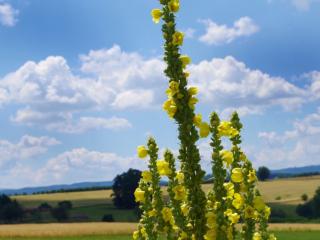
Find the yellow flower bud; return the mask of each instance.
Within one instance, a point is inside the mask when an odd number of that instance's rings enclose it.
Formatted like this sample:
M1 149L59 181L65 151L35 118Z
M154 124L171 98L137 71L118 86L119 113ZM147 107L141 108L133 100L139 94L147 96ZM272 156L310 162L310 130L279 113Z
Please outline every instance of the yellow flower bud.
M151 182L152 180L152 175L150 171L143 171L142 174L142 178L144 182Z
M144 158L148 155L148 151L145 146L141 145L142 146L138 146L137 149L137 153L139 158Z
M194 122L195 126L200 127L200 126L202 122L202 115L200 114L196 114L198 115L195 115L193 119L193 124Z
M172 38L172 43L175 45L181 46L183 44L184 38L184 34L181 32L175 32L172 37L173 39Z
M201 138L203 138L207 137L209 135L210 131L210 126L205 122L203 122L200 124L199 131L200 129L199 134Z
M182 63L183 68L184 68L189 64L191 63L191 60L189 56L185 55L181 55L180 58L179 58Z
M153 9L151 12L151 14L152 18L155 23L159 23L160 20L163 14L161 10L159 9Z
M188 89L188 93L192 96L198 94L198 88L196 87L191 87Z
M179 0L171 0L168 4L169 10L173 12L178 12L180 8L180 4Z

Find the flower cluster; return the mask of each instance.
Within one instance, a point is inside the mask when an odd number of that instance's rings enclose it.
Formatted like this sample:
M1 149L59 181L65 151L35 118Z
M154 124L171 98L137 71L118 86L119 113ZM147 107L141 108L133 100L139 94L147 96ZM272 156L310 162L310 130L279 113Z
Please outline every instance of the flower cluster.
M160 0L161 9L153 9L151 13L153 21L157 23L163 21L162 29L164 40L164 61L168 64L165 73L169 80L168 89L166 90L167 100L163 103L163 108L170 118L178 124L178 137L180 144L179 153L177 157L180 163L180 169L176 169L176 159L171 151L166 150L161 160L158 154L158 147L154 139L150 138L146 146L137 147L138 157L149 159L148 170L144 171L138 187L134 193L136 201L140 203L142 214L137 230L133 234L133 240L156 240L164 236L168 239L177 240L232 240L238 237L245 240L276 240L276 237L268 232L268 220L270 213L270 209L264 202L256 186L257 180L256 173L240 146L242 125L237 113L234 113L229 121L220 121L218 113L211 113L210 122L203 121L202 115L195 113L198 91L197 87L188 87L188 78L190 74L186 70L191 61L190 57L179 52L184 40L184 34L180 31L176 30L175 15L180 9L180 0ZM201 138L211 138L210 145L212 149L212 168L213 182L212 189L207 193L202 190L202 182L205 173L200 167L200 154L196 142ZM165 176L168 180L166 191L160 187L160 179ZM231 142L231 149L226 149L222 143L224 137Z

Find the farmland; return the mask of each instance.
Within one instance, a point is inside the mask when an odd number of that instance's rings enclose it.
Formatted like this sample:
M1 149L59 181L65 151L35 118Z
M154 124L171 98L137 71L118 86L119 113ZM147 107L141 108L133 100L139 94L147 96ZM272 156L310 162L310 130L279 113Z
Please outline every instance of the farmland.
M136 228L136 224L132 223L69 223L65 224L32 224L10 225L0 226L0 239L12 240L21 239L29 240L33 239L42 240L46 239L51 240L57 239L62 240L72 240L76 239L99 240L105 239L124 240L131 239L130 235ZM271 224L270 229L276 233L280 240L283 239L294 240L298 239L311 240L315 240L319 239L320 233L320 225L316 224Z

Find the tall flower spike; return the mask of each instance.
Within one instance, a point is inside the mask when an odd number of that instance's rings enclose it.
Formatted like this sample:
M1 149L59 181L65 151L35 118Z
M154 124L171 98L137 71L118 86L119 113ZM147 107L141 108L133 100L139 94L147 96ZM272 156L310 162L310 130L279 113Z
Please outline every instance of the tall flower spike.
M139 186L135 192L136 200L140 203L140 207L143 212L137 230L133 235L133 240L158 240L162 235L168 240L230 240L235 239L239 236L245 240L276 240L275 236L268 232L267 223L270 213L270 208L264 203L260 194L256 187L256 174L250 162L240 148L241 140L240 134L242 127L238 114L234 113L229 121L220 121L218 114L213 113L210 118L210 124L203 122L201 114L195 114L198 88L188 86L189 73L184 70L191 61L190 57L180 54L180 47L183 43L183 33L176 31L175 14L180 8L180 0L159 0L163 8L152 10L153 21L157 23L163 20L162 31L165 42L164 47L165 52L164 57L166 64L165 73L169 80L169 86L166 92L168 98L162 106L170 118L174 119L178 126L178 137L180 144L178 156L180 163L180 170L176 171L174 155L168 150L164 153L164 159L158 161L158 148L154 139L149 139L147 146L138 146L138 157L143 158L149 157L148 171L143 171ZM209 134L211 138L213 187L206 196L201 186L205 174L200 165L200 153L196 143L200 137L207 137ZM167 189L168 197L164 199L160 185L161 175L169 180ZM224 149L221 139L230 140L232 145L231 149ZM236 228L237 224L242 225L242 231Z

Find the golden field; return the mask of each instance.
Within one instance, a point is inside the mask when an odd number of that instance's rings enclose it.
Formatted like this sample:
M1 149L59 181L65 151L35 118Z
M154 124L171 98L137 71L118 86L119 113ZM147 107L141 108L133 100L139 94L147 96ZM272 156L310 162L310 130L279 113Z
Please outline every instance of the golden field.
M132 223L69 223L59 224L53 223L55 224L31 224L9 225L0 225L0 237L53 237L79 236L120 235L131 234L136 228L138 224ZM270 224L270 229L274 231L320 231L320 224Z
M320 186L320 176L314 176L308 177L282 179L278 179L265 182L259 182L258 187L262 194L266 202L271 203L278 202L276 203L295 204L301 203L301 195L305 193L311 198L314 194L316 189ZM45 202L52 204L65 200L70 200L75 207L91 205L110 203L111 199L112 190L101 190L97 191L74 192L66 193L43 194L20 196L13 197L27 207L37 207L40 203ZM203 187L206 192L212 188L212 184L204 184Z

